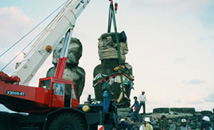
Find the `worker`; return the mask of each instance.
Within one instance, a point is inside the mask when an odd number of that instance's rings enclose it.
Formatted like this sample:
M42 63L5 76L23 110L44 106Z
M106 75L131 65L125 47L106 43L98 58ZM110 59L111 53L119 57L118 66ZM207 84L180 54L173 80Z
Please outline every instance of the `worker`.
M88 95L87 101L88 101L90 105L92 102L91 95Z
M160 130L168 130L169 129L169 125L168 120L167 120L165 115L163 115L162 114L161 119L159 126Z
M124 119L123 118L120 120L119 129L117 130L132 130L132 128L130 124Z
M132 122L134 117L136 114L138 122L141 122L141 118L139 114L140 106L138 100L137 102L137 98L135 95L134 98L135 102L134 103L131 107L131 109L135 108L134 109L131 115L131 120Z
M108 78L107 77L102 86L103 100L103 112L108 112L109 110L109 108L111 100L111 93L113 96L114 93L112 91L110 86L108 82Z
M140 109L142 105L143 107L143 114L145 114L146 113L145 108L146 108L146 104L144 103L146 103L146 99L145 92L143 90L140 96L139 94L140 107Z
M191 130L190 126L187 125L187 120L183 118L182 120L181 118L182 127L181 125L180 130Z
M211 125L210 118L208 116L204 116L202 119L201 128L200 130L213 130Z
M144 124L140 126L139 130L153 130L153 127L150 122L150 118L149 117L145 117L144 120Z

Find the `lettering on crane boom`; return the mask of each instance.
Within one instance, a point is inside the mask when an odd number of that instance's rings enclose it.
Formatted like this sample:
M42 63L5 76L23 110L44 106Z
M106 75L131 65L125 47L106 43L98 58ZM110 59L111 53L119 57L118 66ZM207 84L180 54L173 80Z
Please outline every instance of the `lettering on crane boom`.
M8 90L7 89L6 94L11 95L21 96L25 96L25 92L12 91Z

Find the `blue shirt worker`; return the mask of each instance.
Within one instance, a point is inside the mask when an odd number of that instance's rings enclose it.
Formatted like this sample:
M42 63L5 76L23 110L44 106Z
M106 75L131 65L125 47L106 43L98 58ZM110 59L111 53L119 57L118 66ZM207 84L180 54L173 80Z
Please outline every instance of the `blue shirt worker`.
M131 115L131 120L132 122L134 117L136 114L138 122L141 122L141 118L139 113L140 107L138 100L137 102L137 98L135 95L134 98L135 102L134 103L131 107L133 109L134 106L134 110Z
M119 126L119 130L132 130L132 128L128 122L126 121L124 120L126 119L121 119L120 122L121 122Z
M109 108L111 100L111 94L114 94L111 89L109 84L107 80L107 77L102 86L103 98L103 112L108 112L109 110Z

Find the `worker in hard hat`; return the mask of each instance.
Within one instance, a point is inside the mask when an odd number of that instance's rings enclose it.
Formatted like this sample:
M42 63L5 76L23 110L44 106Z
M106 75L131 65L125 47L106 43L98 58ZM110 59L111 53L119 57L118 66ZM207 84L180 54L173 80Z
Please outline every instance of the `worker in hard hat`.
M181 118L181 124L182 124L180 128L180 130L191 130L190 126L187 125L187 120L183 118L182 120Z
M144 118L144 124L140 126L139 130L153 130L153 126L151 125L151 123L150 123L150 118L149 117L146 117ZM145 124L145 125L144 125Z
M211 125L210 118L208 116L204 116L202 119L201 130L213 130Z
M132 130L132 128L130 124L124 119L123 118L120 120L119 129L117 130Z

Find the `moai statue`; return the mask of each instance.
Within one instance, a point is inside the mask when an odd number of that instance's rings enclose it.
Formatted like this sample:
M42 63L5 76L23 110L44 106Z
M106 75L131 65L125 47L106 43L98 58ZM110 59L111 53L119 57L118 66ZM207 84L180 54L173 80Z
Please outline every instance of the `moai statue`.
M79 100L82 93L84 87L85 81L85 73L84 69L78 66L79 62L80 57L81 59L82 53L82 45L79 39L75 38L72 38L70 44L68 52L68 54L65 68L64 70L63 79L73 80L75 89L76 89L77 95ZM58 60L58 59L60 56L64 40L64 37L56 47L54 50L53 54L53 58L52 62L54 66L49 69L46 76L49 77L54 76L56 71Z
M95 97L97 101L102 101L102 84L103 84L102 80L98 80L103 77L111 75L117 72L117 69L119 65L117 48L117 44L115 38L115 33L106 33L101 35L99 39L98 46L99 59L101 60L101 64L97 65L94 70L93 74L94 78L93 85L95 93ZM119 39L121 58L121 65L123 66L123 70L127 75L127 77L123 75L122 77L124 86L122 86L121 81L121 77L120 75L112 76L109 77L111 88L114 94L115 95L111 95L111 99L117 102L117 106L122 108L125 107L129 107L130 105L130 96L131 90L133 87L133 83L132 66L125 62L125 56L128 52L127 42L125 32L120 32L122 33L118 33Z

